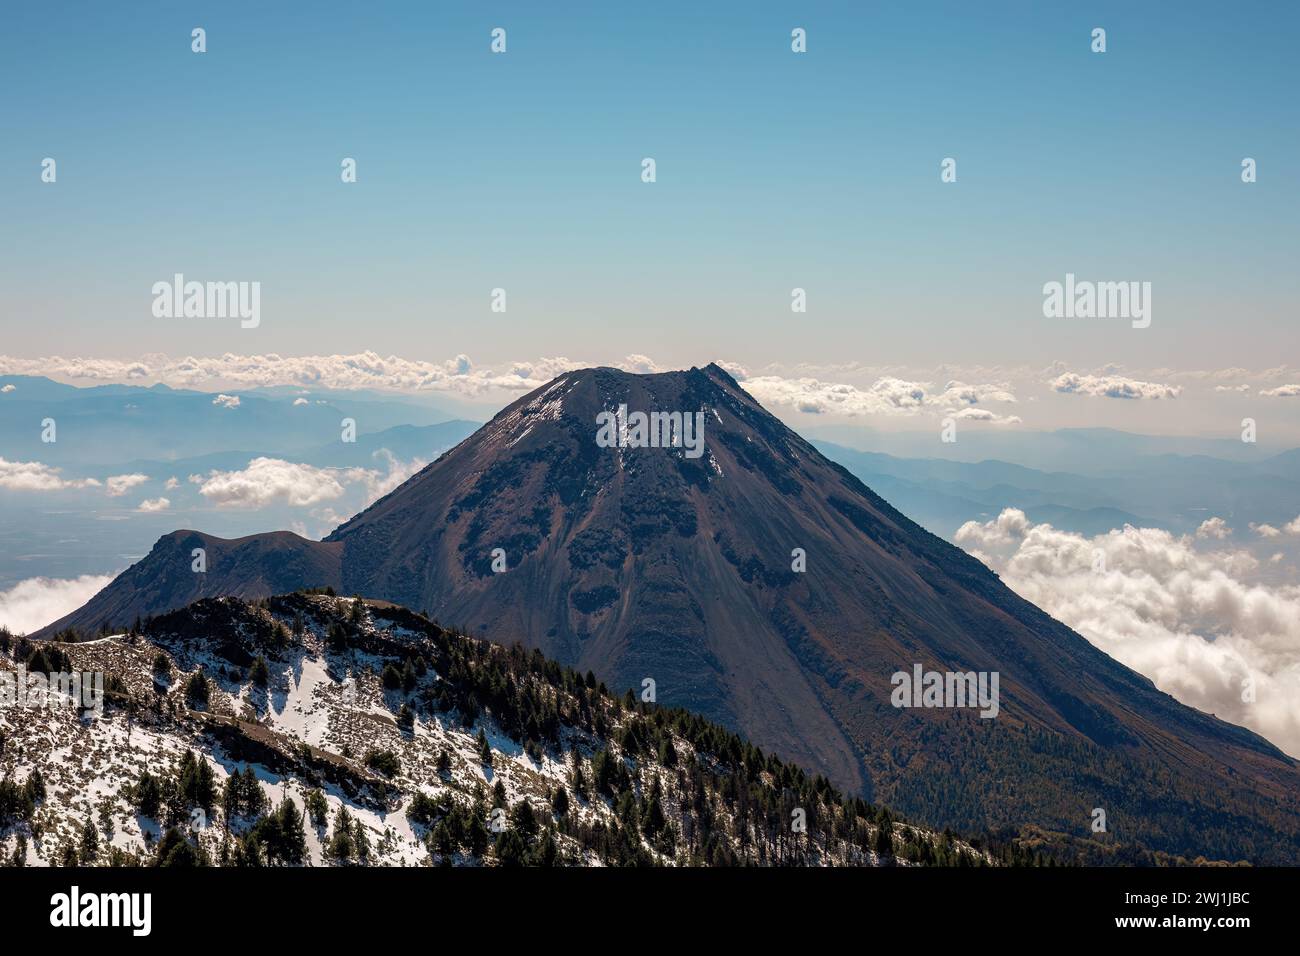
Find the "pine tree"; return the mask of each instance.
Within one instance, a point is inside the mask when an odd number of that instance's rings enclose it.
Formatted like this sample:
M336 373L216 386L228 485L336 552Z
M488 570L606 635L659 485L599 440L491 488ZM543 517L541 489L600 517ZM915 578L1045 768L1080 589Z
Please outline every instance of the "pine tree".
M199 710L207 707L210 697L209 682L200 669L189 678L185 686L184 695L188 706L194 710Z
M355 819L353 825L353 840L356 854L359 860L364 863L368 862L371 849L369 839L365 827L359 819Z
M331 621L327 630L327 638L330 651L337 653L343 653L347 651L348 647L348 634L346 628L336 621Z
M535 815L531 806L527 800L521 800L511 809L511 824L521 835L526 840L531 841L532 837L536 835L538 827Z
M99 851L99 834L88 816L81 829L80 859L84 865L91 865L95 860Z
M349 862L354 854L354 846L352 832L352 818L344 806L340 806L336 814L333 825L333 834L329 847L329 856L340 862Z
M881 857L894 856L894 843L891 823L886 816L882 823L878 823L874 845L874 852Z
M666 822L663 814L658 791L658 780L655 780L655 791L651 794L641 815L641 829L647 836L652 838L662 830Z
M237 845L234 866L239 867L265 867L265 860L261 845L256 835L251 832L244 835Z
M486 851L489 841L489 834L479 814L475 812L471 817L467 827L466 842L473 854L481 858Z
M521 837L516 831L508 829L502 832L498 838L495 848L495 854L500 865L507 867L518 867L523 865L527 849Z
M559 853L551 828L547 827L543 832L534 854L534 864L540 867L552 867L556 865Z
M287 865L300 865L306 856L307 848L303 825L303 818L294 801L286 795L279 809L280 857Z
M143 816L153 819L157 819L160 811L162 799L161 788L158 778L152 775L147 770L142 772L141 777L131 789L129 796L131 805Z
M313 788L306 793L306 807L308 815L313 825L319 827L323 826L327 823L328 813L328 804L323 794L319 789Z
M396 722L399 728L410 731L413 730L415 721L415 712L404 702L399 710Z

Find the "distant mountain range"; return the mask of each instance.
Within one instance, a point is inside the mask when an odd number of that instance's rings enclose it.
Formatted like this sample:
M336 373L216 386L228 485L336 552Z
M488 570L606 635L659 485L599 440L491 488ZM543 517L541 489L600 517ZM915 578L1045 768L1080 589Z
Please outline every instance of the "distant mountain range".
M590 669L615 688L655 686L660 702L691 708L841 785L921 819L965 829L1040 827L1067 835L1088 835L1100 807L1113 837L1166 852L1262 862L1300 862L1300 773L1295 762L1257 735L1181 705L1006 588L986 566L917 525L763 409L721 367L639 376L604 368L573 371L505 408L483 428L319 543L283 533L228 541L177 531L85 606L44 631L127 623L218 594L255 595L319 584L407 605L502 642L519 640L581 670ZM679 448L599 447L596 415L623 405L632 410L704 413L704 455L692 459ZM1000 674L1000 712L987 720L969 708L899 708L891 700L894 674L923 670ZM193 548L207 550L207 573L190 572Z
M1179 534L1194 531L1203 520L1212 516L1281 525L1300 515L1300 450L1244 461L1176 454L1137 454L1098 473L1095 467L1084 472L1042 471L998 460L966 461L944 458L901 458L878 452L867 452L827 442L812 443L829 458L844 466L888 501L930 530L949 538L964 521L993 517L1006 507L1022 509L1033 522L1047 522L1060 529L1091 536L1130 524L1140 527L1160 527ZM1131 447L1134 441L1116 439L1121 446ZM1115 433L1125 439L1147 439Z
M354 393L300 389L263 394L260 390L232 390L229 394L239 402L216 403L217 393L172 389L162 385L147 387L112 385L78 388L38 377L0 376L0 387L13 386L13 391L0 396L0 448L8 460L34 460L71 469L89 465L118 467L130 461L174 461L234 450L274 449L278 458L312 452L331 442L340 444L342 418L353 418L358 435L372 435L390 428L445 424L451 415L424 403ZM42 421L49 417L57 423L57 441L42 441Z

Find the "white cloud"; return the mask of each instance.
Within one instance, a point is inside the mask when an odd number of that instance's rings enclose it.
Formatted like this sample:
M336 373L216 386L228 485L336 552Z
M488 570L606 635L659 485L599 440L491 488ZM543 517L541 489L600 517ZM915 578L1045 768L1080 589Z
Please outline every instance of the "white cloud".
M1274 538L1280 536L1281 531L1274 526L1264 523L1256 524L1251 522L1250 528L1263 538Z
M953 380L946 384L939 400L951 404L973 405L988 402L1015 403L1017 399L1007 385L970 385L960 381Z
M108 496L113 497L123 496L133 488L149 480L149 476L139 473L111 476L106 479L106 488Z
M634 354L626 357L623 363L617 366L623 370L637 374L650 374L663 371L654 361L645 355Z
M26 462L8 461L0 456L0 489L18 491L53 491L97 487L101 487L101 482L95 479L63 479L60 475L60 469L37 462Z
M240 398L237 396L223 394L219 394L213 399L212 404L218 406L229 408L236 408L240 406Z
M1285 525L1283 530L1289 534L1300 534L1300 516L1296 516L1298 517Z
M963 524L954 539L999 572L1010 588L1079 632L1106 653L1152 679L1158 687L1183 702L1255 730L1291 754L1300 754L1300 586L1251 583L1247 578L1260 562L1238 550L1198 550L1195 536L1177 537L1161 529L1126 527L1090 538L1028 521L1022 511L1007 508L995 521ZM1242 700L1249 681L1253 683L1254 703Z
M259 457L250 461L246 469L225 472L214 470L200 480L199 493L219 507L258 508L277 503L299 506L306 506L341 497L345 488L340 478L341 470L321 468L268 457Z
M1202 522L1196 531L1196 538L1211 538L1219 540L1226 539L1233 531L1221 517L1212 517Z
M0 394L7 394L12 392L16 390L16 386L10 383L0 387Z
M1176 399L1182 393L1182 386L1167 385L1137 380L1116 375L1099 375L1072 373L1068 372L1060 375L1050 383L1053 390L1060 393L1122 399Z
M968 407L955 412L950 413L952 417L960 420L983 421L998 424L1019 424L1023 420L1018 416L1011 415L1007 416L999 415L987 409Z
M139 512L150 513L162 512L170 508L171 503L169 499L165 497L159 497L152 499L145 499L139 504L138 508Z
M367 352L346 355L300 356L224 354L220 356L172 358L165 355L150 355L138 361L128 362L106 359L47 357L31 359L0 355L0 374L36 374L64 380L86 380L98 382L163 383L175 387L249 388L277 386L342 389L371 389L401 391L446 391L473 397L494 391L525 392L541 386L563 372L599 363L574 361L560 357L513 363L499 369L479 368L463 353L442 363L413 360ZM618 367L644 367L649 360L642 356L632 356Z
M766 375L747 378L743 386L762 404L792 407L804 413L848 416L913 415L924 411L1012 425L1021 421L1017 416L1001 416L986 410L970 407L982 401L1015 402L1015 396L1006 385L971 385L952 380L940 391L932 392L928 383L884 376L865 388L813 378L794 378Z
M0 624L17 634L31 633L60 618L83 605L113 579L115 575L84 575L73 579L54 579L41 577L24 580L7 590L0 592Z
M376 451L375 456L385 461L388 470L384 473L372 470L366 470L364 481L367 491L367 506L397 488L429 463L418 458L404 463L396 459L387 448Z
M179 480L174 476L168 478L164 485L164 490L176 490L180 485Z
M1248 383L1232 386L1225 386L1221 385L1215 386L1214 391L1220 393L1244 393L1250 391L1251 387Z
M305 406L310 404L309 400L302 397L294 399L293 406Z
M1289 384L1269 389L1261 390L1258 395L1266 397L1300 397L1300 384Z
M189 480L199 486L199 493L218 507L256 509L274 504L307 507L342 498L350 485L364 488L367 505L399 486L427 463L418 459L403 463L395 459L387 449L382 449L374 456L385 463L386 470L362 468L325 468L273 458L261 457L251 460L246 468L235 471L211 471L206 476L192 475Z
M716 364L734 378L738 382L743 382L748 378L749 372L744 366L736 363L723 360L716 360L714 364Z

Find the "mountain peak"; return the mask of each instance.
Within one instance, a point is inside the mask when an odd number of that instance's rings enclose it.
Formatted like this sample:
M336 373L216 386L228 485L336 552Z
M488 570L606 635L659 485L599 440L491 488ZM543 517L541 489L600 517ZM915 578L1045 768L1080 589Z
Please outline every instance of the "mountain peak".
M319 543L280 535L211 542L207 579L197 591L184 541L161 547L106 590L148 604L223 592L254 595L318 585L402 604L503 643L518 640L619 689L629 687L736 729L764 748L919 817L969 829L1031 823L1060 832L1087 832L1079 795L1132 818L1154 849L1292 862L1279 847L1300 835L1298 767L1259 736L1183 706L1005 587L983 563L916 525L760 406L724 369L715 365L646 375L604 367L568 371L505 408L486 425ZM997 719L966 709L899 708L894 700L895 677L915 670L999 677ZM113 603L97 598L75 618L97 626ZM1181 821L1201 815L1223 824L1198 829L1194 845Z

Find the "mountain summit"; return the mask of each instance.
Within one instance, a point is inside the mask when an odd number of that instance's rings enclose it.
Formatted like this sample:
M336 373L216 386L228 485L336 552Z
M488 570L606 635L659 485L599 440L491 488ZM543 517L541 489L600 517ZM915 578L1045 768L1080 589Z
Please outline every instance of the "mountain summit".
M919 527L767 412L722 367L640 376L605 367L572 371L508 406L479 431L324 539L330 555L342 548L337 582L327 561L297 559L331 579L301 581L404 604L498 641L519 640L611 684L695 710L740 731L762 746L922 819L964 828L1034 825L1084 838L1133 842L1173 852L1277 862L1300 860L1300 775L1294 762L1257 735L1182 705L1014 593L979 561ZM900 706L898 674L972 674L998 681L996 708L952 707ZM116 583L65 622L98 626ZM156 575L152 554L129 572L134 590ZM1096 807L1105 810L1106 835L1093 833Z

